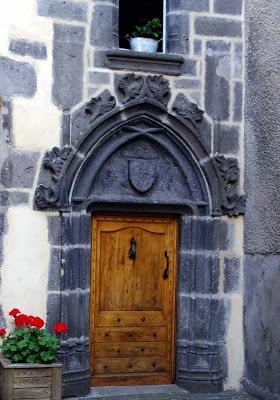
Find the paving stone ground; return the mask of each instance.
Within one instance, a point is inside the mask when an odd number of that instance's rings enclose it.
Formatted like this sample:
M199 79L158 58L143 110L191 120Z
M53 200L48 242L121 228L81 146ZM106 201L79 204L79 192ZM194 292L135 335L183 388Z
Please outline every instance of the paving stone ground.
M91 393L85 397L64 399L67 400L141 400L252 400L252 398L247 394L243 392L230 391L214 394L206 394L202 393L194 394L179 388L175 385L164 385L160 386L144 386L122 387L106 387L92 388Z

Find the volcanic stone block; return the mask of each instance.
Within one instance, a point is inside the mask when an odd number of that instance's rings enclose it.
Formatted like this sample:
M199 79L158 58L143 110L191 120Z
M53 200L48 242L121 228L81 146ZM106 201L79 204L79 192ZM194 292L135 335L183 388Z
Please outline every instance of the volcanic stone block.
M224 257L224 283L223 281L224 288L224 292L227 293L239 293L240 289L240 259L236 257Z
M68 309L68 316L71 316L68 319L68 334L70 338L79 338L83 336L88 336L88 331L89 333L88 326L89 315L84 312L89 309L84 305L89 302L89 294L73 292L69 292L67 295Z
M242 37L242 22L231 19L221 18L206 17L202 17L196 17L195 22L195 33L200 35L207 36L212 36L231 37L235 38Z
M34 151L28 151L12 149L8 158L4 163L1 172L1 178L2 184L9 188L32 188L36 171L37 162L41 153Z
M52 293L47 295L47 310L46 325L45 325L49 332L53 332L53 327L57 322L61 322L61 298L60 294L56 294Z
M68 20L72 21L76 21L87 22L87 4L83 3L76 3L69 0L65 1L66 0L38 0L38 14L42 16L51 17Z
M61 252L60 248L51 248L51 253L49 265L48 289L49 290L60 290L61 274Z
M55 216L56 215L52 215L47 217L48 225L48 240L51 245L59 246L61 243L61 218L59 215Z
M201 55L202 48L202 44L201 40L195 39L194 42L194 55L199 56Z
M89 71L88 74L88 83L91 84L102 85L106 85L110 83L110 75L109 73L94 71Z
M235 46L235 50L234 69L234 77L238 79L242 78L243 70L243 44L241 43L236 43Z
M6 323L5 316L3 310L2 305L0 305L0 321L1 327L6 328Z
M233 120L236 121L240 121L242 120L242 116L243 98L243 84L240 82L236 82L234 85L234 113Z
M234 250L235 242L235 227L234 222L226 221L222 220L221 222L220 220L220 242L219 249L222 250L232 251Z
M12 101L10 101L2 100L1 110L0 117L0 123L2 127L3 133L3 139L5 144L8 145L12 145L13 143L12 131L13 125L13 106Z
M177 333L177 340L190 340L191 336L191 323L192 309L189 307L193 306L193 301L190 297L182 295L177 296L177 325L176 329Z
M29 98L33 97L35 95L37 88L37 77L36 72L33 66L25 62L20 62L12 60L7 57L0 57L0 89L1 97L6 98L4 97L10 98L8 97L19 96Z
M219 270L219 257L208 254L196 254L180 252L178 260L178 291L185 294L192 293L209 294L218 292L220 271Z
M30 199L29 193L23 192L16 192L14 191L10 192L6 191L2 191L1 193L0 191L0 204L3 206L17 205L21 204L21 205L30 203L29 202L29 197Z
M232 154L238 154L240 146L239 145L240 131L240 127L235 125L227 125L221 124L220 127L220 152L223 154L229 153Z
M95 46L106 48L114 48L118 47L119 43L118 38L118 10L116 6L108 4L103 4L100 2L95 4L93 8L91 25L90 36L90 45Z
M230 324L231 310L231 300L223 298L219 299L212 300L212 311L213 315L212 328L212 339L217 341L224 342L228 336L228 332Z
M0 267L4 259L4 248L3 244L4 234L7 232L8 228L7 219L5 214L4 213L0 213ZM1 273L0 275L0 285L1 283Z
M90 262L90 248L69 248L62 251L61 262L63 273L61 280L62 289L77 289L75 288L84 289L88 289L90 285L90 268L89 270Z
M167 12L171 11L179 11L177 10L190 11L205 12L209 11L209 0L167 0Z
M85 41L85 28L79 26L56 24L54 24L53 60L53 69L54 81L52 91L52 98L55 105L64 110L69 109L82 100L83 94L84 43Z
M193 249L205 251L206 250L217 250L219 247L220 234L219 230L220 220L205 219L185 218L181 220L180 228L179 241L179 249L184 250L189 250Z
M175 88L182 89L192 89L201 88L201 81L198 79L191 79L185 78L183 79L176 79L174 82L174 84Z
M183 65L182 66L181 75L194 76L198 75L197 74L197 68L196 70L197 64L197 60L189 59L191 58L186 58L186 59Z
M216 313L215 306L218 301L208 298L198 298L190 300L194 303L194 312L193 319L191 325L195 332L195 336L196 340L206 340L206 341L211 339L211 332L213 313Z
M167 52L169 53L180 54L185 55L189 53L189 41L190 29L189 16L185 14L175 13L167 14L166 20L167 42Z
M228 120L229 116L230 98L231 61L231 44L221 41L207 41L206 46L206 53L205 94L205 111L213 117L217 114L221 120Z
M238 15L242 14L242 10L243 0L233 0L235 1L227 0L214 0L214 12L217 13L225 14Z
M46 59L47 57L47 49L45 44L43 43L37 42L33 42L28 40L12 38L11 40L10 38L10 45L9 50L13 53L18 54L22 56L29 56L36 59Z
M67 246L68 245L74 245L79 244L86 245L90 245L91 237L91 218L89 215L81 214L82 215L70 216L62 216L62 233L63 231L62 240L62 244Z

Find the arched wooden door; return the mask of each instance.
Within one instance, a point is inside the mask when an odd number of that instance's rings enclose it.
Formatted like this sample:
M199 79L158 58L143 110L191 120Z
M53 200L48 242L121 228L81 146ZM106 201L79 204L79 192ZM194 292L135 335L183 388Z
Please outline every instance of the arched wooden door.
M175 303L175 297L177 242L177 220L173 217L163 217L98 215L92 218L92 255L91 288L90 336L91 356L91 382L92 386L105 385L162 384L172 383L174 378Z

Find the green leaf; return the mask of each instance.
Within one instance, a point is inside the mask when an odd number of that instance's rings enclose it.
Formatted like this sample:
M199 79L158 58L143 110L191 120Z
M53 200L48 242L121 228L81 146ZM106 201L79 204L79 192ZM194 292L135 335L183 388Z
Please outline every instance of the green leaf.
M24 341L26 340L22 340L18 342L18 347L19 349L23 349L24 347L28 347L28 342Z
M26 360L27 360L28 363L35 363L35 362L37 355L36 354L32 354L28 356Z
M11 358L13 355L13 354L10 350L6 350L8 351L5 351L5 355L7 358Z
M12 358L12 360L16 362L20 361L24 359L24 356L20 354L15 354Z
M41 358L45 361L50 361L54 359L55 357L55 353L53 351L49 350L50 351L44 351L40 353Z
M31 350L27 349L25 351L24 349L21 353L25 356L26 356L31 353Z
M17 336L21 336L25 335L26 332L24 330L20 329L16 329L14 332L15 335Z

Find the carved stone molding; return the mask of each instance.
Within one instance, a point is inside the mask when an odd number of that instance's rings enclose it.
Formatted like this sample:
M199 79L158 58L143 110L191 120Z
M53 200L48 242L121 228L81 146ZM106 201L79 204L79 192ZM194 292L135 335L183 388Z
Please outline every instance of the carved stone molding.
M47 186L45 184L41 184L36 188L35 197L35 203L38 208L42 209L50 207L52 208L56 208L60 207L60 184L61 178L63 174L63 167L65 162L69 156L72 150L71 146L66 145L60 149L55 147L50 151L45 154L42 164L44 168L52 171L51 180L53 183Z
M168 80L161 75L153 76L137 76L133 73L120 77L117 86L118 98L124 105L130 101L138 100L144 98L148 98L153 100L165 106L167 106L171 94L170 91L169 84Z
M86 113L91 114L91 119L90 117L89 123L92 124L96 118L110 111L114 108L116 104L116 100L114 96L113 97L107 89L100 94L100 96L93 98L87 104L85 110Z
M218 155L213 158L215 164L217 168L218 173L220 177L221 188L222 192L222 202L221 206L223 215L235 216L245 213L246 201L246 196L238 194L235 188L232 188L231 184L237 181L239 177L239 173L238 160L233 158L226 158L222 155Z

